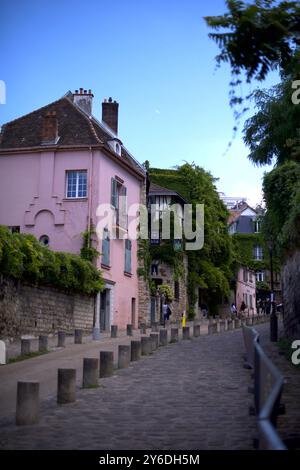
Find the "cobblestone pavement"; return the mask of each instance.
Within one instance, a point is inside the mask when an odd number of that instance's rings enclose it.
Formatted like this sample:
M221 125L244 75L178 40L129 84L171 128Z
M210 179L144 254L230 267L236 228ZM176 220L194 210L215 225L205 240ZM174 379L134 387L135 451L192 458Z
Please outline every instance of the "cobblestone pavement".
M74 344L74 338L69 337L65 348L56 348L57 338L51 338L50 343L50 352L47 354L18 362L5 365L0 367L0 419L15 411L16 401L16 397L17 381L40 381L40 399L43 400L51 397L56 393L57 381L57 368L76 368L77 385L80 386L82 378L82 373L83 357L90 357L99 358L99 354L100 350L114 351L114 362L116 367L118 360L118 346L121 344L130 344L131 339L138 339L141 337L139 330L133 330L133 337L128 337L124 331L119 331L117 339L112 339L109 334L101 334L101 341L92 341L90 337L84 337L83 344ZM12 345L10 351L14 351L14 357L20 353L18 342ZM207 335L207 324L201 325L201 334ZM38 340L33 340L32 351L37 350L38 344ZM150 329L148 329L146 334L150 334ZM170 338L170 330L168 334Z
M248 407L252 398L247 389L250 384L250 373L242 367L244 348L241 329L214 335L206 335L166 346L151 355L131 364L128 369L117 370L112 378L101 379L100 388L87 390L77 389L77 403L61 406L56 405L54 397L42 402L40 421L39 425L16 427L13 423L13 418L1 421L0 448L5 449L85 449L108 450L157 449L161 450L194 449L252 449L252 440L256 431L255 418L248 415ZM258 331L265 331L269 325L257 325Z

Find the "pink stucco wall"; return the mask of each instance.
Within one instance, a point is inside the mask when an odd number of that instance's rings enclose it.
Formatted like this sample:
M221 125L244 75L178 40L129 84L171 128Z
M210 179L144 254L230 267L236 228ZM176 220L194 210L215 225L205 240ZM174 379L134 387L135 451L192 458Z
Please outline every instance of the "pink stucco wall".
M240 308L243 301L244 300L247 306L246 314L247 312L251 315L256 314L256 281L255 272L247 270L248 276L248 281L244 282L244 270L245 268L241 267L238 272L237 280L236 293L236 298L237 308L240 312ZM249 296L252 296L252 308L250 308ZM251 273L252 277L252 283L249 279ZM247 297L247 302L245 299L245 294Z
M0 224L10 226L20 226L22 232L31 233L38 238L46 233L50 239L50 246L53 250L79 253L82 243L81 233L87 229L88 220L90 215L93 224L97 224L96 210L100 203L110 203L111 183L111 177L120 176L127 188L128 205L139 202L140 196L140 181L126 170L99 151L82 150L78 151L53 152L47 151L37 153L0 156ZM125 328L127 323L131 323L131 310L132 298L136 299L136 319L138 310L138 292L136 242L132 242L132 277L124 275L125 240L111 240L110 256L111 258L110 269L103 270L103 275L111 287L111 323L116 324L121 328ZM80 170L87 169L88 173L88 199L68 200L65 197L65 170ZM101 252L101 241L97 248ZM101 259L96 265L101 266Z

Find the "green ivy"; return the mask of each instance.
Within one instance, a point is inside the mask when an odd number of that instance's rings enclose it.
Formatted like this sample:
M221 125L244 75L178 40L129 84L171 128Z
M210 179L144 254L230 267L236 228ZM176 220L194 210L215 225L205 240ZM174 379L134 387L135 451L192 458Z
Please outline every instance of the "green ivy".
M88 261L93 262L100 254L97 249L92 246L92 238L94 234L95 236L95 228L91 226L91 229L86 231L82 233L83 241L83 245L80 251L80 257Z
M186 201L194 206L201 203L205 205L205 219L204 223L205 239L203 249L196 251L186 251L188 258L188 281L187 289L189 302L188 309L188 318L193 318L195 314L194 307L198 297L195 291L197 286L203 290L208 302L212 304L224 295L228 295L234 267L234 249L232 241L227 229L228 211L220 199L215 185L216 179L202 168L194 164L186 163L174 169L161 169L149 168L149 175L151 182L175 191L184 197ZM174 267L176 263L176 253L173 248L172 242L165 241L162 245L151 247L151 256ZM178 265L181 266L181 260Z
M104 286L104 282L100 273L91 262L84 260L80 256L68 253L51 251L50 249L41 245L33 235L28 234L12 233L4 226L0 226L0 272L9 277L34 286L41 285L48 285L68 291L78 292L86 294L94 294L102 290Z
M280 255L284 257L286 253L300 247L300 164L296 162L288 162L275 168L264 177L263 187L267 208L268 209L265 217L264 230L268 238L272 239Z

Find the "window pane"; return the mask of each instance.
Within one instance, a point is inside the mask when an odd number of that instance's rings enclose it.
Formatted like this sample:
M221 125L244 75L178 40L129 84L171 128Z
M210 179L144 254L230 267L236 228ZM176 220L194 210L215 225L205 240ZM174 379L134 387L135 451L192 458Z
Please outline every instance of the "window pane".
M74 198L76 197L76 172L74 171L68 171L67 174L67 197Z
M79 171L67 171L67 192L66 197L70 198L87 197L87 172L86 170L83 170Z

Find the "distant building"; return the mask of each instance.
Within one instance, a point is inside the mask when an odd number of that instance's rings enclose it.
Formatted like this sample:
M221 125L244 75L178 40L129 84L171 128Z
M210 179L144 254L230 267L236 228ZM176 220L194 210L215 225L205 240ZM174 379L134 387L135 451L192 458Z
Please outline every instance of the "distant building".
M254 306L258 304L261 305L263 301L270 297L271 285L268 249L264 240L261 236L261 228L263 217L261 211L254 209L247 204L244 200L240 200L235 206L231 207L228 223L228 229L230 234L236 237L239 242L242 258L248 250L249 266L242 266L239 271L237 277L237 303L244 301L243 294L252 295L252 300L248 299L247 306L253 305L253 298L255 298ZM281 298L281 292L280 273L274 268L274 288L275 296L279 302ZM241 286L245 286L245 269L250 269L248 279L251 278L250 271L254 272L255 278L255 282L249 284L247 288L249 292L244 292ZM256 290L255 294L252 289Z

